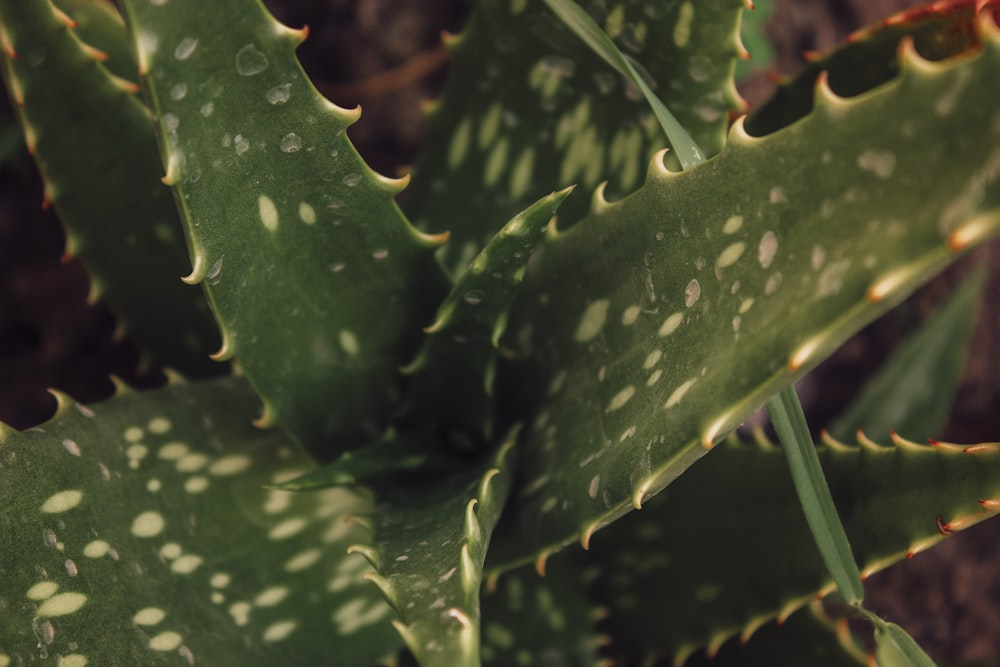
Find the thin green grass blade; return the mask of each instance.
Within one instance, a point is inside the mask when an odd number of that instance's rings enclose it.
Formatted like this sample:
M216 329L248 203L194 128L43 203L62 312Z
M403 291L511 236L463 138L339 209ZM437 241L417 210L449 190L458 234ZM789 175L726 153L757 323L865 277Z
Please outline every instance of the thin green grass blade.
M838 515L800 404L794 386L789 386L767 402L767 409L786 456L796 492L819 551L841 594L850 605L859 605L864 597L863 584L845 531Z
M876 660L879 667L936 667L934 662L905 630L896 624L879 620L875 622Z
M587 13L573 0L544 0L547 6L563 20L565 24L597 54L620 73L637 86L645 97L685 170L704 162L706 156L675 117L652 90L647 82L636 70L631 61L624 56L617 46Z

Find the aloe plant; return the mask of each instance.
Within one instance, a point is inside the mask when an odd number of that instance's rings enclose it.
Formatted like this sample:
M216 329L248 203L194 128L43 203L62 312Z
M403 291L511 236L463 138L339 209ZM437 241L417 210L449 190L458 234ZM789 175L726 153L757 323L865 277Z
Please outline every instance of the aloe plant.
M95 286L151 360L172 368L166 387L139 392L120 384L113 399L88 407L60 393L57 414L34 429L0 431L0 665L243 664L597 665L605 661L798 661L856 664L869 648L838 640L820 610L799 610L834 587L806 524L781 453L765 436L733 433L752 413L940 270L1000 231L999 27L992 2L956 1L902 14L858 35L781 87L772 102L729 123L741 104L733 83L743 1L580 3L624 55L614 68L549 2L479 0L465 32L448 41L454 62L447 90L431 111L428 142L409 179L387 179L368 168L345 133L358 116L317 94L293 54L308 32L280 25L257 0L121 0L121 17L100 0L0 0L0 71L48 194ZM828 437L817 453L861 573L870 574L1000 510L1000 447L993 443L919 445L898 435L857 433L857 445ZM976 304L972 286L886 376L931 357L923 378L953 378L961 332ZM892 402L889 379L867 391L837 428L886 422L908 436L935 425ZM880 664L908 664L920 651L898 627L878 621ZM670 144L643 95L659 97L707 158Z

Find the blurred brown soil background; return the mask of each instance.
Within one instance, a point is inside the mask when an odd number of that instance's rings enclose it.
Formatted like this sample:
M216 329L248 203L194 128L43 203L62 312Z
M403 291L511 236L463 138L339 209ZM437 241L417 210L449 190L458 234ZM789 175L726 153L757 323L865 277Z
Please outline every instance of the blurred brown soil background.
M44 421L55 408L47 387L59 388L85 403L99 401L112 394L111 373L141 388L161 383L161 374L138 370L139 357L132 343L114 338L114 319L103 305L87 305L88 279L77 261L60 262L64 240L55 216L39 209L43 193L32 165L25 158L0 170L0 421L22 429ZM420 103L439 95L447 74L447 56L439 42L440 31L460 31L472 0L270 0L271 9L289 25L309 24L312 36L299 50L305 67L324 94L345 107L363 103L365 114L349 133L363 155L378 170L392 175L414 159L425 129ZM868 580L868 603L873 609L908 629L941 665L1000 665L1000 522L991 520L949 539L936 548ZM967 443L1000 439L1000 241L974 252L908 301L894 314L870 326L813 374L805 393L811 421L819 425L836 413L899 340L957 286L975 263L989 264L990 274L962 387L943 439ZM853 30L917 2L902 0L774 0L775 9L767 28L776 50L775 70L792 74L801 65L803 50L828 51ZM766 99L771 85L766 76L757 73L741 89L752 105Z

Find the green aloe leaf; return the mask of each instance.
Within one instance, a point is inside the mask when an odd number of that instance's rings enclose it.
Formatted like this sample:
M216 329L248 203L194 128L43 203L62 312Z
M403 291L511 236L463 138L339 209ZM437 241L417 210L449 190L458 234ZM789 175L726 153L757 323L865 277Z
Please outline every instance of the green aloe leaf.
M181 0L162 3L128 0L123 3L158 132L167 173L189 234L195 266L187 281L204 284L225 339L217 358L236 358L264 401L263 424L279 424L323 460L379 437L398 396L398 366L408 358L448 285L432 254L441 240L423 237L407 223L393 201L404 185L377 175L362 161L345 134L359 113L340 109L320 96L304 74L293 52L306 33L281 26L258 2Z
M422 228L452 231L452 242L446 249L446 265L463 269L506 220L546 193L579 183L590 189L607 179L609 195L619 196L637 188L647 159L667 142L639 90L582 43L542 2L515 0L483 0L463 34L450 43L455 59L447 91L432 113L426 152L416 164L406 208ZM627 0L611 5L598 0L580 2L624 53L640 64L656 92L707 154L715 154L723 147L728 111L741 104L731 79L734 62L741 49L737 35L742 0L712 3ZM585 212L585 202L570 201L560 211L565 220L578 220ZM464 192L463 198L442 196L448 190Z
M376 510L369 518L374 535L372 546L360 545L353 549L366 556L378 572L367 577L378 586L400 618L393 623L422 667L477 667L480 663L480 590L483 563L492 532L505 502L510 483L516 429L491 457L472 465L467 465L430 479L419 479L376 485Z
M56 417L39 427L18 433L5 428L0 439L0 569L5 573L0 582L0 664L30 664L40 659L63 665L177 665L318 664L327 662L362 667L393 654L399 643L390 624L391 611L362 577L369 568L361 556L346 554L346 548L364 534L344 519L370 510L370 499L340 488L305 495L265 489L263 485L298 475L312 464L282 432L258 430L249 424L258 402L245 380L225 379L195 384L177 383L147 394L123 390L107 402L88 408L61 397Z
M53 0L56 7L67 14L76 24L75 31L83 43L102 52L106 57L102 56L102 65L113 75L128 81L137 81L137 65L130 51L124 22L112 3L102 0Z
M846 626L846 618L835 621L824 610L821 603L815 602L786 618L782 623L770 622L758 630L746 641L731 640L723 644L717 653L710 657L703 652L696 653L684 662L684 667L744 667L748 665L807 665L811 667L857 667L863 665L870 666L867 653L859 644Z
M884 438L894 431L904 436L916 439L919 435L937 437L945 425L951 410L952 400L959 387L986 275L985 270L979 270L931 317L910 337L873 379L867 383L861 393L829 430L838 439L848 439L859 429L871 437Z
M402 419L421 425L434 424L445 432L452 445L464 449L473 449L491 441L494 435L494 381L501 337L505 331L509 314L529 260L537 245L544 239L546 230L556 211L573 190L569 188L542 198L517 215L498 232L459 278L439 308L435 322L426 330L428 334L416 358L402 371L410 377Z
M307 472L303 475L274 485L275 488L291 491L306 491L339 486L349 486L383 480L395 474L415 473L422 475L432 474L443 464L439 456L431 456L432 452L424 451L426 433L421 432L399 431L390 427L379 440L356 450L343 453L337 459Z
M819 80L815 112L793 125L764 137L752 137L737 122L723 153L691 171L674 174L654 160L644 188L614 205L597 199L593 215L546 243L528 275L511 319L509 340L525 361L509 365L500 379L513 410L525 419L524 480L516 491L516 511L508 514L506 552L494 554L493 569L542 557L575 538L582 540L665 486L769 397L814 366L850 336L952 260L1000 230L1000 187L993 73L1000 64L996 27L985 17L976 23L984 42L980 52L933 65L907 49L899 78L853 99L837 97ZM511 389L532 388L523 397Z
M831 90L845 97L857 95L892 80L900 72L899 45L902 38L912 38L917 52L924 58L933 61L940 61L977 46L980 38L972 26L977 9L974 2L932 3L907 10L876 25L853 33L845 44L824 55L812 54L810 63L794 77L782 83L771 99L751 114L746 121L746 129L754 135L769 133L807 115L813 108L815 79L825 71Z
M194 377L225 371L207 358L218 344L219 334L200 290L185 286L180 279L189 266L183 235L169 191L160 184L160 171L149 116L130 88L135 86L110 74L99 62L101 55L79 40L67 17L47 2L6 2L0 3L0 22L17 57L0 53L0 71L17 108L28 144L45 182L46 200L51 202L66 228L67 254L79 257L91 276L91 297L106 301L119 318L122 331L132 337L157 363L168 365ZM106 25L112 18L104 15L100 34L112 37ZM133 149L127 152L113 150L122 144ZM65 104L67 97L80 101L76 104Z
M576 559L561 555L554 558L544 577L523 568L506 574L493 584L496 588L482 595L482 644L483 664L489 667L597 667L603 663L598 653L603 640L598 630L598 623L605 613L591 598L587 584L592 575Z
M609 607L608 628L623 644L639 647L642 652L682 656L705 647L712 654L731 636L748 637L766 622L788 617L794 610L836 589L823 561L817 557L813 538L803 515L780 448L762 439L757 445L726 441L645 506L592 538L591 556L605 568L594 585L600 601ZM993 444L965 447L920 445L897 438L893 446L881 446L866 440L849 447L831 440L819 450L824 472L864 577L929 547L953 533L993 516L1000 506L1000 448Z
M755 0L742 15L741 28L740 32L742 41L747 51L747 57L737 61L734 76L737 82L745 80L752 71L765 71L773 66L775 59L774 49L767 35L766 26L774 11L774 0Z

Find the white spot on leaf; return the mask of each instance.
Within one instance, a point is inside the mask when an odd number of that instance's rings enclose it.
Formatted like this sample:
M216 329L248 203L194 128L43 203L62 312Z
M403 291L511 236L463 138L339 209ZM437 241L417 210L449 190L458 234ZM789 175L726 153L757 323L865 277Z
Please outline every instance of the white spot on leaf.
M606 322L608 309L610 305L608 299L600 299L590 304L584 312L574 335L574 339L578 342L585 342L590 340L597 336L603 328Z
M699 281L696 279L692 279L685 288L685 305L689 307L693 306L699 299L701 295L701 287Z
M682 322L684 318L684 314L677 312L666 318L658 331L658 337L665 337L675 332Z
M774 232L768 230L761 238L758 248L758 261L762 268L769 268L773 262L778 248L778 239Z
M148 511L140 514L134 519L131 528L132 534L138 537L145 538L149 538L158 535L164 530L166 523L164 518L159 512L153 511Z
M627 386L616 394L612 399L607 407L606 412L613 412L623 407L634 395L636 390L634 386Z
M36 616L46 618L58 617L74 613L83 607L88 600L87 596L81 593L70 592L55 595L47 599L35 612Z
M277 229L279 220L277 210L273 201L265 195L260 195L258 199L259 216L264 227L269 231L273 232Z
M49 497L41 506L40 511L47 514L54 514L68 511L79 505L83 497L83 492L80 490L64 490Z
M151 626L162 622L167 613L157 607L147 607L137 612L133 617L133 622L138 625L145 626Z

